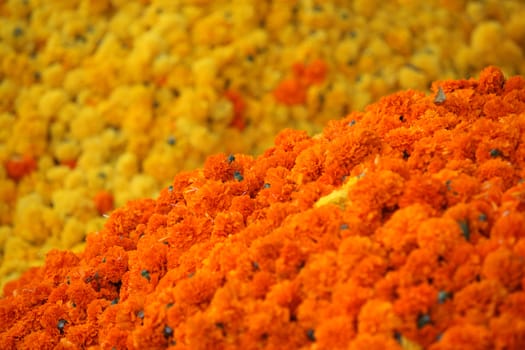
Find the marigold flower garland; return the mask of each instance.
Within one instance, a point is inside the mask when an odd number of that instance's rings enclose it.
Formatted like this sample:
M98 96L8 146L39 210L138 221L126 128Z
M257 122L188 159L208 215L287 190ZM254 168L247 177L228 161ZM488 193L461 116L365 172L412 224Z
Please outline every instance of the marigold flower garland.
M301 131L285 130L276 137L275 145L258 158L238 154L209 156L203 169L180 173L157 199L136 200L112 212L103 230L88 235L86 250L79 255L66 251L51 251L43 268L34 268L5 287L5 297L0 300L0 349L58 348L127 349L284 349L525 349L525 182L525 79L516 76L505 80L501 71L489 66L478 79L434 82L434 97L413 90L393 94L368 107L365 112L355 112L342 119L329 122L322 134L312 137ZM101 209L109 199L101 195Z

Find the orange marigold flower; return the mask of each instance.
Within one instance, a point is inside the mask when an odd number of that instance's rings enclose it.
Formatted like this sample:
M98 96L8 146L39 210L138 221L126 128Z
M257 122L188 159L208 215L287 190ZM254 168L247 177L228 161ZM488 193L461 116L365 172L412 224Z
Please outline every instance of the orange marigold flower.
M326 320L317 327L315 331L316 344L321 348L330 349L346 349L350 341L355 335L355 329L353 323L353 319L347 316L338 316Z
M279 84L274 90L273 94L277 102L288 105L293 105L304 104L306 101L306 87L297 79L290 78L282 81Z
M304 104L306 101L308 87L315 84L320 84L325 80L327 72L327 65L323 60L317 59L306 65L299 63L294 64L292 68L293 73L293 77L282 80L273 92L275 99L280 103L288 105Z
M516 315L505 313L496 318L491 320L490 325L491 334L495 334L493 341L495 349L520 349L525 348L525 321L524 314Z
M303 73L301 77L303 82L307 86L321 83L325 80L327 72L327 66L324 61L320 59L316 59L308 64L305 68Z
M38 343L38 348L44 350L49 350L56 349L58 342L56 338L46 331L40 330L41 331L36 331L29 334L25 337L23 339L20 343L17 344L17 348L22 349L29 349L34 348Z
M476 174L478 178L482 181L491 179L497 177L501 178L503 180L504 190L509 188L519 179L517 175L514 170L514 167L511 163L498 158L490 159L484 162L479 166Z
M522 280L525 276L525 259L515 254L507 248L503 247L492 252L485 258L482 269L482 275L488 279L497 280L503 284L508 291L514 291L520 288Z
M241 131L246 127L246 122L244 112L245 114L246 105L240 93L236 91L232 90L225 91L225 96L233 105L233 118L229 125Z
M423 283L416 286L412 286L405 288L398 288L399 298L392 304L397 315L412 323L404 326L407 328L422 328L426 325L421 321L418 322L418 318L429 313L432 306L436 304L438 292L433 286L428 283Z
M498 308L504 301L508 293L504 287L499 281L491 279L473 283L454 294L453 302L454 302L458 316L463 316L469 322L477 324L480 324L487 321L496 314Z
M376 231L376 238L389 249L402 252L404 257L410 251L416 247L418 243L417 241L418 231L422 223L426 221L428 217L433 213L429 206L423 205L418 203L398 210L394 213L386 223ZM403 232L403 235L399 235L399 232Z
M505 78L502 71L498 68L493 66L489 66L482 71L480 75L479 80L478 90L484 93L489 94L493 93L497 94L501 93L504 87L505 82Z
M490 233L493 238L501 241L507 244L514 245L520 239L525 238L525 215L521 212L512 211L508 211L503 215L502 215L495 221Z
M379 335L379 334L391 336L393 337L395 331L401 325L401 321L394 311L393 305L389 302L375 299L373 299L366 302L361 309L358 319L358 332L364 334Z
M8 177L16 181L20 180L25 176L37 169L37 163L34 157L26 154L22 157L18 156L13 156L5 163L5 167Z
M109 213L114 207L114 198L112 194L110 192L106 191L99 191L94 197L94 199L95 207L99 214L101 215Z
M417 239L419 247L426 250L432 256L445 256L455 246L461 243L465 240L462 234L460 227L457 222L451 219L441 218L431 218L422 223L417 232Z
M493 342L491 339L491 335L488 329L481 325L475 325L467 323L466 324L456 325L445 331L439 341L433 344L429 349L432 350L453 350L457 349L474 350L486 350L493 349Z

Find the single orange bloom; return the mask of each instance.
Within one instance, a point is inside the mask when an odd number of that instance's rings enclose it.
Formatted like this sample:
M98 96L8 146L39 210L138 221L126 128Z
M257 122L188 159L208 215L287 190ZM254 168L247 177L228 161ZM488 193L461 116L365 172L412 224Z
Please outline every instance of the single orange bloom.
M286 79L281 82L274 91L274 96L278 102L283 104L290 105L304 104L306 101L306 89L304 85L300 81L296 79Z
M322 59L318 59L311 62L306 68L304 72L303 79L304 84L308 86L315 84L320 84L325 80L327 72L327 65Z
M113 196L110 192L106 191L100 191L95 195L94 200L95 206L100 215L102 215L111 211L114 207L114 198Z
M234 113L233 118L230 124L230 126L235 128L242 132L246 126L245 113L246 105L241 95L237 91L231 90L225 91L225 97L230 100L233 105Z
M12 180L18 181L35 170L36 170L37 166L36 160L32 156L28 155L24 155L23 157L18 156L14 156L5 163L5 167L8 175Z

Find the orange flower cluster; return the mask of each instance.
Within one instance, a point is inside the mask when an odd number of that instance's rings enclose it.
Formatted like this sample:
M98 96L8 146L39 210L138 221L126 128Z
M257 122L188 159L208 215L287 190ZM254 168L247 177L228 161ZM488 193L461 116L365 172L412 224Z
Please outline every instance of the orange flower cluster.
M51 251L43 267L29 270L22 278L7 285L0 303L0 349L63 349L260 349L525 349L525 341L525 133L525 79L516 76L505 80L500 70L490 67L483 71L479 79L437 82L433 87L440 99L413 91L397 93L343 119L330 122L321 135L311 138L305 132L286 130L276 137L275 146L256 158L243 155L216 155L208 158L203 169L180 173L158 198L134 201L112 212L103 230L89 235L84 253Z
M327 67L325 62L319 59L318 59L305 66L303 63L296 63L293 67L293 77L285 79L278 85L274 91L274 98L280 103L288 105L305 104L307 97L307 91L310 86L322 83L325 79L327 72Z
M112 194L110 192L106 191L100 191L95 195L94 200L95 206L99 214L102 215L109 213L114 207L114 198Z

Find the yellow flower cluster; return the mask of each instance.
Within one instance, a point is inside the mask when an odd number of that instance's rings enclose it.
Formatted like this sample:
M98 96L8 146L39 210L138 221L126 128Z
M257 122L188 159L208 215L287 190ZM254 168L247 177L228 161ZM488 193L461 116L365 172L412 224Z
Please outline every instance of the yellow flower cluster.
M179 171L201 166L205 156L212 153L257 153L269 147L277 131L289 126L316 134L326 121L364 107L372 101L395 90L411 88L426 90L431 80L470 76L488 64L497 64L507 75L524 74L525 6L522 1L416 0L379 1L375 0L285 0L281 1L227 0L56 0L0 1L0 286L31 266L40 264L46 252L52 247L81 250L86 233L98 231L105 221L103 213L134 198L155 196ZM300 103L282 104L274 92L278 86L312 62L322 62L326 71L316 83L302 86Z

